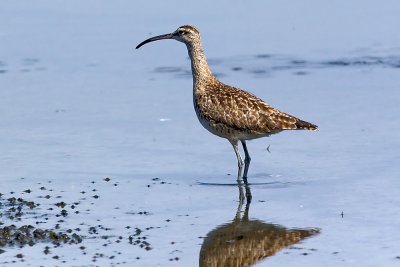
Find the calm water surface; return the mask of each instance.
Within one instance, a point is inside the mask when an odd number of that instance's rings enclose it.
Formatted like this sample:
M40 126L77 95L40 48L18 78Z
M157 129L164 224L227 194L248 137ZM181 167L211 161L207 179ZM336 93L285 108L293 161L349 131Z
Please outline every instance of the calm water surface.
M44 0L33 3L26 1L0 3L0 150L0 266L230 266L288 266L400 266L398 226L400 222L399 205L399 106L400 36L398 32L400 5L397 1L387 1L383 4L362 1L326 3L311 1L306 4L289 1L259 1L248 3L221 1L217 3L131 1L87 1L57 2ZM197 121L192 105L192 81L186 47L174 41L152 43L137 51L133 47L148 37L169 32L184 24L195 24L202 32L203 46L212 70L224 82L250 91L279 109L319 125L320 132L289 132L250 142L248 146L252 159L249 175L252 203L239 202L240 189L235 183L236 159L229 142L208 134Z

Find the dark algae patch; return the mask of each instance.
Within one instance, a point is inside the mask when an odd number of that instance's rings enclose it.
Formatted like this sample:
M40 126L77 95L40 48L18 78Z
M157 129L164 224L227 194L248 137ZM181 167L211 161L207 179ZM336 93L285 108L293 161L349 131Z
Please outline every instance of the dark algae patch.
M0 228L0 247L17 246L22 247L26 245L32 246L39 242L51 243L55 245L59 245L67 243L70 244L76 244L82 242L82 237L76 234L69 234L65 232L61 231L55 231L47 229L37 228L31 225L25 225L18 227L14 225L11 225Z
M64 231L55 228L51 229L42 228L37 226L41 224L41 221L36 220L35 225L21 223L27 217L41 218L39 204L21 197L17 197L3 198L4 194L0 194L1 198L0 199L0 247L4 253L7 248L17 246L21 248L27 245L32 246L38 243L50 243L58 246L62 244L76 244L82 242L82 237L76 233ZM45 214L44 219L48 219L49 214ZM24 193L31 193L31 190L25 190Z
M61 264L85 266L90 262L95 266L112 266L126 264L123 247L135 248L139 251L151 251L154 247L150 242L148 234L151 229L160 227L149 226L141 228L137 228L134 220L131 225L111 226L106 222L108 218L104 216L107 211L98 208L99 201L111 201L109 195L102 194L111 190L118 192L118 181L108 177L83 182L76 186L66 187L57 183L57 180L41 182L30 188L13 189L8 192L0 192L0 266L8 266L14 263L32 265L54 266ZM151 212L140 209L123 213L133 217L152 216ZM159 179L153 179L154 185L167 183ZM37 257L31 257L40 250L39 263ZM114 215L112 220L118 220L118 216ZM97 192L89 195L85 192ZM140 256L135 256L136 261Z

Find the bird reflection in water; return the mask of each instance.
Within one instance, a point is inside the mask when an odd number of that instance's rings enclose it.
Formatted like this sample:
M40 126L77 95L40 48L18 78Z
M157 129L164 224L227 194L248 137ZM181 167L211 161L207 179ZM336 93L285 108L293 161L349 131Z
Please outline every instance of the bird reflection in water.
M304 239L315 235L319 233L319 229L300 229L296 228L290 229L283 226L265 222L254 219L249 219L249 210L251 201L251 197L247 197L245 209L242 217L241 214L245 198L244 196L251 196L250 187L246 184L239 183L239 205L235 217L232 222L219 226L207 234L201 247L199 263L199 267L210 267L251 266L289 246L300 242Z

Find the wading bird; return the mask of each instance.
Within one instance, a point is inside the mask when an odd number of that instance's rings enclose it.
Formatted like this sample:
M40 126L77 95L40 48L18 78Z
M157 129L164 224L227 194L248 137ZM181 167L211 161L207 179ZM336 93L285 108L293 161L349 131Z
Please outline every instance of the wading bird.
M201 39L199 31L193 26L185 25L170 33L153 37L142 42L135 48L137 49L147 43L159 40L168 39L173 39L183 43L186 45L191 62L191 66L193 78L193 103L198 118L203 127L212 133L220 137L225 138L231 143L236 154L238 165L238 182L242 178L245 183L247 183L247 175L251 158L247 150L246 141L247 140L263 137L278 133L284 130L318 130L317 126L313 124L299 119L293 116L274 108L256 96L246 91L225 84L219 81L212 73L207 63L206 58L201 45ZM240 140L245 154L244 162L239 151L238 144Z

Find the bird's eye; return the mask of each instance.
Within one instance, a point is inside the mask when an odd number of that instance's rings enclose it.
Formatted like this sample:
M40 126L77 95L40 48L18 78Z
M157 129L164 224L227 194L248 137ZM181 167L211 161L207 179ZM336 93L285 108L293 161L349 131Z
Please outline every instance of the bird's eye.
M185 31L181 30L179 30L178 33L180 35L184 35L185 33Z

